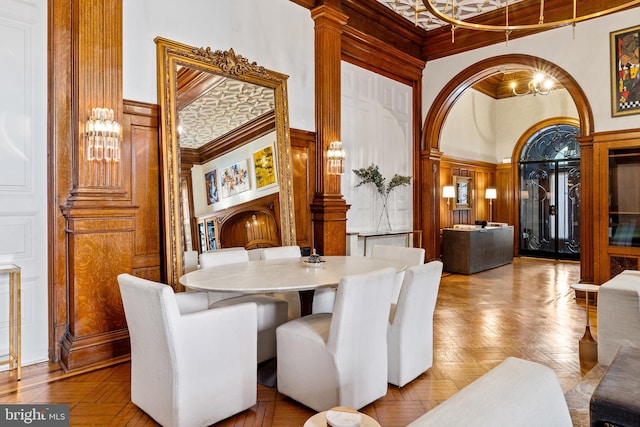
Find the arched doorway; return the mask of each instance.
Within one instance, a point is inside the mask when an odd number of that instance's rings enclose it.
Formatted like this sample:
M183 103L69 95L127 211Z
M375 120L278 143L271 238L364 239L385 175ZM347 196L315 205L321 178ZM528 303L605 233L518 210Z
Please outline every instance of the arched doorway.
M558 259L568 259L579 260L580 253L580 146L577 140L579 129L576 124L556 123L541 126L527 138L520 154L517 165L519 179L518 183L519 205L519 254L525 255Z
M422 230L439 230L440 224L441 185L438 173L442 154L440 150L440 139L444 124L451 109L463 92L478 82L488 77L513 70L542 70L554 76L557 82L567 90L576 107L578 119L579 140L586 141L593 131L594 121L589 102L584 92L573 77L563 69L543 59L528 55L514 54L488 58L470 66L459 73L443 87L435 98L427 114L422 130L421 151L423 161L422 170L433 172L424 175L422 186L422 210L433 215L422 215ZM592 244L584 245L584 239L588 222L593 216L591 201L587 199L581 203L581 235L583 239L581 250L581 269L588 273L585 277L588 279L592 270L593 256ZM517 231L519 194L517 192L517 170L513 170L509 186L505 191L510 197L506 201L509 221L515 225ZM426 239L425 249L430 260L439 257L440 249L438 238ZM592 190L583 187L583 192ZM518 247L517 236L514 247Z

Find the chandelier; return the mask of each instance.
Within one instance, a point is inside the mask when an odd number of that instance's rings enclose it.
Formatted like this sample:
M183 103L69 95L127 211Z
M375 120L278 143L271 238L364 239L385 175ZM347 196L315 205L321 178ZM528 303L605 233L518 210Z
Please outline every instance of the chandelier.
M640 0L632 0L621 5L608 8L594 13L579 15L577 9L577 0L571 0L572 6L572 16L569 18L545 22L544 12L545 0L540 0L538 23L513 25L509 21L509 14L510 0L498 0L498 7L504 6L505 23L500 25L473 23L461 19L461 7L467 6L468 1L462 0L421 0L425 8L419 8L419 0L416 0L415 12L417 17L418 13L428 12L443 23L451 25L452 43L454 40L454 31L459 28L474 30L500 32L504 32L507 40L511 31L524 30L542 30L571 25L590 19L607 15L640 4ZM481 10L490 4L490 0L484 0L482 5L477 7ZM512 0L511 5L518 1Z
M544 95L548 95L554 87L554 80L549 76L541 72L535 72L533 78L528 84L528 91L523 93L516 92L517 85L518 84L514 81L510 83L510 86L514 95L518 96L522 96L530 94L537 95L537 94Z

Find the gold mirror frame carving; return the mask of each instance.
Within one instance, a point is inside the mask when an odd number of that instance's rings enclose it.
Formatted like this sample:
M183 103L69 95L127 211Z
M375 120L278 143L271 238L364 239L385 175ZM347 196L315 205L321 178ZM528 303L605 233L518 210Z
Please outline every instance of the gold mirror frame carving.
M184 270L182 215L180 200L180 148L176 137L177 129L177 80L176 71L178 65L185 66L274 89L275 109L276 139L277 176L279 184L280 228L281 245L296 245L293 194L291 150L288 113L287 76L264 68L235 53L232 48L228 51L212 50L208 48L197 48L163 38L157 36L156 41L158 93L161 115L160 125L161 135L160 151L161 165L161 179L165 260L165 281L176 290L180 290L179 278Z

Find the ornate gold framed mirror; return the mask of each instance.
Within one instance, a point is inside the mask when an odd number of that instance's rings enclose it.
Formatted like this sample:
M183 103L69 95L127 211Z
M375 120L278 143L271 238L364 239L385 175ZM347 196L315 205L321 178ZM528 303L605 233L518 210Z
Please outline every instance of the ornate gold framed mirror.
M264 68L234 53L233 49L223 51L194 47L159 37L155 39L157 49L157 66L158 92L161 114L161 143L160 147L164 244L165 254L165 281L176 289L180 289L179 278L184 273L184 261L185 239L182 196L184 192L184 184L181 180L181 152L183 148L180 144L182 131L178 109L180 95L177 75L184 74L185 69L197 74L211 76L211 85L220 86L222 82L233 82L228 86L239 87L264 88L273 106L272 111L256 113L271 117L275 125L274 157L277 165L275 172L277 183L277 203L273 204L277 210L279 229L279 243L283 245L296 245L293 195L291 151L288 120L287 76ZM226 129L226 138L220 138L225 147L209 148L209 152L227 152L235 148L234 144L246 144L246 138L227 137L232 133ZM215 115L207 120L215 123ZM220 121L216 127L223 127ZM226 95L218 93L218 98Z

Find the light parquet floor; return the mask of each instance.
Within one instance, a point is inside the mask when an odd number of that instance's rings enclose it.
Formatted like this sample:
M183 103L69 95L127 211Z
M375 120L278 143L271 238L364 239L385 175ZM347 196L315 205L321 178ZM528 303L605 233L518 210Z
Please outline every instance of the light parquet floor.
M569 284L579 282L579 263L520 258L512 264L469 276L456 274L446 275L442 278L434 320L434 367L403 388L389 386L387 395L361 410L376 419L383 427L405 426L412 421L488 371L510 355L545 364L556 372L565 391L580 382L585 372L581 372L578 356L578 342L584 331L584 299L576 300ZM130 366L129 362L80 374L67 375L55 364L43 363L23 368L23 380L16 384L12 373L0 372L0 403L59 403L70 404L70 425L113 426L154 426L155 422L130 402ZM217 424L221 426L274 426L299 427L315 412L268 388L258 385L258 402L253 408ZM593 333L597 334L596 307L591 305L590 315Z

